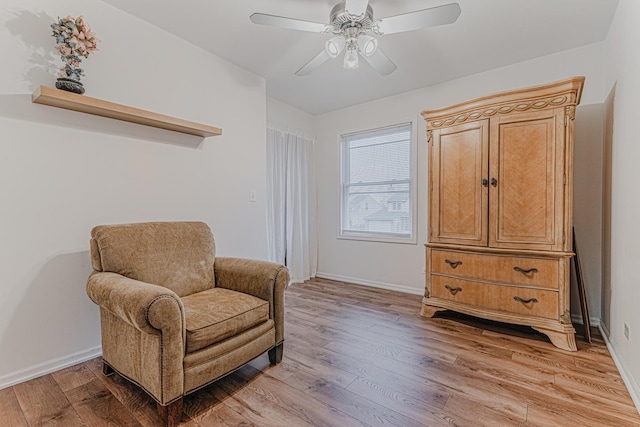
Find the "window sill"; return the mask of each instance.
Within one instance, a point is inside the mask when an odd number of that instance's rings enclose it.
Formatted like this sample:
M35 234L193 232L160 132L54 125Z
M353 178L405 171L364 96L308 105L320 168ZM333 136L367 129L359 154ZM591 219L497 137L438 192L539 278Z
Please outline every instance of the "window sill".
M403 244L416 245L418 240L414 237L410 237L406 238L394 236L373 235L349 234L338 234L337 239L344 240L350 240L365 241L379 243L386 243Z

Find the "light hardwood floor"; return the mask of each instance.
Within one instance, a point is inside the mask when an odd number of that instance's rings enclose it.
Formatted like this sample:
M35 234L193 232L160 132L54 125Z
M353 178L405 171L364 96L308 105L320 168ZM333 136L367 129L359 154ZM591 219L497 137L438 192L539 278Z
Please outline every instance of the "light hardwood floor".
M183 426L369 426L393 425L400 426L640 426L640 417L602 340L597 338L591 345L578 338L578 352L572 353L555 348L544 336L529 329L497 324L448 313L429 319L419 317L421 297L316 278L305 284L292 285L286 292L286 337L283 363L271 368L266 353L227 377L185 398ZM158 426L155 403L142 391L116 375L103 377L99 358L0 391L0 426Z

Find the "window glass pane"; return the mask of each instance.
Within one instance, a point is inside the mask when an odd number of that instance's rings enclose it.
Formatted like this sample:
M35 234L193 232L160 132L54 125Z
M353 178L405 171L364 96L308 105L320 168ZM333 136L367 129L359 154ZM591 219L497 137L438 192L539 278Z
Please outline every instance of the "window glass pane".
M413 210L411 197L412 193L411 170L411 123L401 125L346 135L342 136L343 151L342 212L342 235L382 237L411 238L413 227L412 214Z
M351 183L366 182L375 182L408 179L410 178L410 148L411 150L409 135L405 139L394 142L355 147L351 145L349 150L350 162L350 167L349 174Z

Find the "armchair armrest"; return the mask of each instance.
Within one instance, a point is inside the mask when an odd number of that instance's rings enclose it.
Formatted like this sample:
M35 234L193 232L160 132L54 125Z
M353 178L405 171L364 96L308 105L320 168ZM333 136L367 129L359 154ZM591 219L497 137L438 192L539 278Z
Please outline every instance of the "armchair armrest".
M103 359L119 372L139 384L164 406L184 393L183 359L186 345L186 326L184 307L180 298L170 289L136 280L115 273L94 271L90 276L87 283L87 294L94 302L117 318L146 334L129 335L128 348L122 348L116 337L121 332L116 328L102 329ZM140 368L139 363L147 367L155 365L159 362L161 370Z
M217 287L225 288L252 295L269 302L270 312L270 318L274 319L276 327L276 345L284 341L284 291L289 282L289 273L287 268L283 265L262 261L248 259L217 257L214 264L215 283Z
M167 288L128 278L119 274L107 272L93 272L89 278L87 284L87 294L96 304L143 332L157 334L159 330L168 329L182 329L183 343L185 333L185 317L183 304L177 294Z

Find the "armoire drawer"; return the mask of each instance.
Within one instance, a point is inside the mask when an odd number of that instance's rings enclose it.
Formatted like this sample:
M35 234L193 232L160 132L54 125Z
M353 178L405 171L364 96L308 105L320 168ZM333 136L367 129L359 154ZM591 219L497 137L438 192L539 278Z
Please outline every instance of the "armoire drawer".
M439 298L458 302L486 309L505 311L511 313L542 317L552 319L557 319L559 315L558 311L558 292L547 290L526 288L478 282L435 275L431 275L431 297Z
M498 255L494 254L476 254L433 249L431 253L431 272L473 279L558 289L559 279L559 260Z

